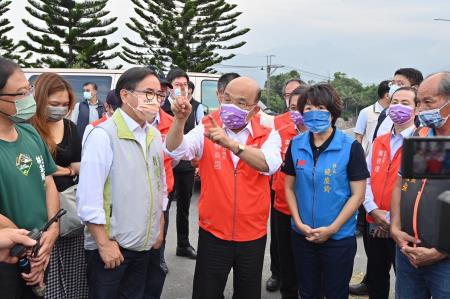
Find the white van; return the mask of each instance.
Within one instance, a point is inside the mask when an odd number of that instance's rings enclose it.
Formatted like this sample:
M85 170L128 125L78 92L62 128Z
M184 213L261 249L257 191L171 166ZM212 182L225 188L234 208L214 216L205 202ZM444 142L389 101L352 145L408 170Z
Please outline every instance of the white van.
M108 92L115 87L118 80L125 70L83 69L60 69L28 68L23 69L23 70L28 80L32 83L36 80L39 75L45 72L51 72L59 74L70 83L76 95L78 101L82 101L83 87L84 83L89 82L93 82L97 84L98 88L98 96L101 101L105 100ZM188 73L190 80L195 84L194 98L205 106L206 110L212 111L218 108L218 102L216 97L217 83L220 75L203 73L193 73Z
M119 78L125 71L124 69L118 70L96 69L68 69L46 68L24 68L23 70L28 80L32 83L36 80L39 75L45 72L57 73L70 83L76 95L77 101L82 101L83 97L83 85L87 82L93 82L97 84L98 88L98 97L101 102L105 100L108 92L112 89L114 89ZM206 115L218 109L218 102L216 94L217 88L217 82L220 77L220 74L215 74L188 72L189 78L195 84L194 98L204 105ZM260 101L258 104L261 108L261 123L267 126L273 127L273 116L274 112L269 109Z

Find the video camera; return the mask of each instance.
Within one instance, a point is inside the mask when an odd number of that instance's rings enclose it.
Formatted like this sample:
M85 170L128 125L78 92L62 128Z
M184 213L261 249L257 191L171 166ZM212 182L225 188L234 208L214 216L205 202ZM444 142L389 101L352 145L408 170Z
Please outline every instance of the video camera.
M428 228L421 227L426 231L435 233L427 235L426 234L421 237L425 243L444 251L450 253L450 236L449 232L450 224L450 137L414 137L404 138L402 153L402 178L407 179L427 179L427 181L436 180L449 180L448 187L445 191L438 195L437 198L430 198L433 202L427 203L433 206L434 215L420 215L420 209L418 219L419 232L420 226L424 225ZM421 221L422 217L425 217L426 221Z
M418 137L414 136L409 138L405 138L403 143L402 158L402 177L409 179L420 179L424 178L431 179L450 179L450 137Z

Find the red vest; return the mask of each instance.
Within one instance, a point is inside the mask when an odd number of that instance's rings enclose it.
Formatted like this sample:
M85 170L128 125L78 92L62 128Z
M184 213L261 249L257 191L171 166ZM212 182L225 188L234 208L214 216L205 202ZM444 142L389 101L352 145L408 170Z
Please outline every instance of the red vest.
M273 176L272 184L272 188L275 193L274 208L278 211L282 213L288 215L292 215L287 204L285 194L285 174L279 169ZM285 156L291 140L298 135L298 132L290 118L289 117L289 121L284 123L284 125L280 127L277 127L277 123L275 122L276 128L280 134L281 140L281 156L284 162Z
M102 117L103 118L98 119L90 124L94 127L95 127L104 122L109 118L106 115Z
M290 113L289 111L282 114L278 115L274 117L274 126L276 130L278 130L284 126L289 123L293 123L291 119Z
M231 152L205 138L204 141L203 154L199 162L199 172L202 180L199 202L199 226L222 240L239 242L256 240L266 235L267 231L267 224L270 207L270 198L269 177L261 174L240 160L235 170L231 157ZM254 117L251 121L253 137L250 133L246 144L250 147L260 148L269 136L271 130L260 125L259 118ZM210 121L206 116L202 121L205 127L205 132L210 126ZM217 114L213 116L219 126L223 125Z
M159 109L159 112L160 120L158 125L157 128L161 134L162 140L164 142L168 132L173 122L173 117L168 114L161 109ZM173 191L174 183L174 178L172 166L172 159L166 154L164 154L164 166L166 174L167 193L171 193Z
M388 133L376 138L372 147L372 163L370 171L371 175L370 182L374 200L379 209L383 210L390 211L390 203L393 189L397 181L401 160L401 154L402 148L400 147L393 157L392 161L390 160L391 150L390 142L391 138L391 132ZM367 221L373 224L374 219L367 213Z

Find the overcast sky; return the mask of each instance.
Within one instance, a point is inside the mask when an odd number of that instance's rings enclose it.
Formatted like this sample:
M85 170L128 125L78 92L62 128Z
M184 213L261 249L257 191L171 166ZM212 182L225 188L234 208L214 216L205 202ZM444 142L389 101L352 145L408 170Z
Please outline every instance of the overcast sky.
M233 51L238 55L222 64L237 66L258 66L267 64L265 55L272 54L277 55L272 60L273 64L284 64L287 68L279 69L276 73L285 72L293 68L304 70L324 76L329 76L338 71L344 72L366 84L379 82L392 76L394 71L401 67L415 67L421 70L425 75L438 70L450 70L450 22L437 22L434 18L450 18L450 1L446 0L321 0L232 0L228 2L239 4L237 10L244 12L236 24L241 28L247 27L252 30L242 38L248 43L243 47ZM120 41L122 36L131 36L130 31L125 25L129 17L135 15L129 0L110 0L108 7L111 11L110 15L119 16L115 24L119 29L110 39ZM15 27L9 36L19 39L25 38L26 28L19 19L29 16L24 8L27 0L14 0L7 15ZM265 76L265 70L238 68L220 68L221 71L234 71L254 77L263 83ZM323 78L318 76L303 74L305 80Z

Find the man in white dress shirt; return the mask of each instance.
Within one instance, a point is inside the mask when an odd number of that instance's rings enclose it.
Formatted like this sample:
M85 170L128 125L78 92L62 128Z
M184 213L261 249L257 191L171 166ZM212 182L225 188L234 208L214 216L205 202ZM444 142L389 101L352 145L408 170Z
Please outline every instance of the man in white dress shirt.
M281 143L278 132L260 125L258 101L260 97L260 89L255 81L247 77L233 79L226 87L218 115L206 117L202 122L185 136L183 131L185 122L191 112L191 106L185 96L177 97L172 106L174 122L166 138L166 145L169 155L177 159L191 160L198 159L200 176L202 181L199 203L199 233L198 248L193 290L193 298L222 298L229 272L233 267L234 279L234 297L250 299L261 297L261 282L270 203L269 176L278 170L281 163L280 147Z
M155 72L147 68L136 67L127 71L120 77L116 86L116 92L121 108L117 109L111 118L94 128L86 139L83 150L77 197L79 217L86 223L85 244L88 266L87 270L89 289L89 298L150 298L161 293L165 275L160 266L159 248L163 239L164 218L162 213L166 187L162 141L159 131L147 123L150 118L154 118L155 97L161 92L160 82Z

